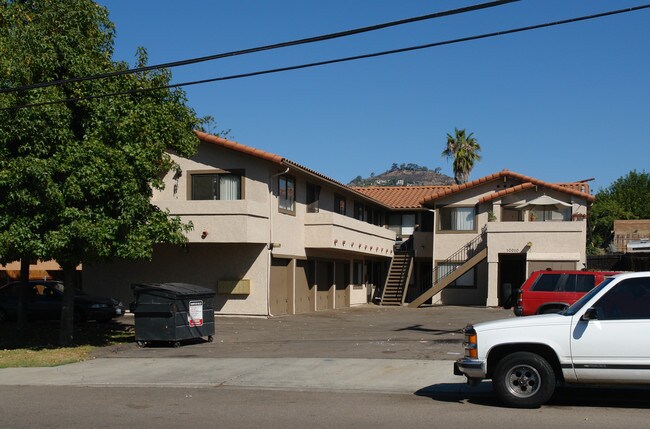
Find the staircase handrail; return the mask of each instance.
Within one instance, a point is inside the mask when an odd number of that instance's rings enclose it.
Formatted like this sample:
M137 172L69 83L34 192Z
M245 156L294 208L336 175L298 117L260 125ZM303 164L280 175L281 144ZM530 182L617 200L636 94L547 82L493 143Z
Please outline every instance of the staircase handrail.
M432 274L432 280L430 284L434 285L444 278L453 273L458 268L487 246L487 228L484 227L481 233L456 252L436 266ZM448 266L451 264L455 265L452 267ZM441 273L441 269L446 270Z

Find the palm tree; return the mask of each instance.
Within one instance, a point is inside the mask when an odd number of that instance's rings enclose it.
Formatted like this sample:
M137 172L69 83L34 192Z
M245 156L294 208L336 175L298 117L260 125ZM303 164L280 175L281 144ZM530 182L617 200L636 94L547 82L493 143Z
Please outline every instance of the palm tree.
M466 134L465 129L460 130L455 127L455 137L447 133L447 144L446 149L442 152L442 156L448 158L454 158L453 164L454 178L457 184L462 184L468 181L470 173L474 166L475 162L481 159L478 153L481 149L476 138L473 137L473 133Z

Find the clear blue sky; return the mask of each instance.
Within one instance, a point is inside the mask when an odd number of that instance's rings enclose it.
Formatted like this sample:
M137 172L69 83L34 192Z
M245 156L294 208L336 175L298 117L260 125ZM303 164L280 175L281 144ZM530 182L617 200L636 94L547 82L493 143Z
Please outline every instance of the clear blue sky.
M650 148L650 9L605 18L407 53L316 68L195 86L186 88L190 105L200 116L211 115L216 119L218 129L231 129L231 140L276 153L346 183L358 175L380 174L394 163L417 163L453 176L451 163L441 157L447 135L456 127L472 131L482 147L482 160L473 168L471 180L505 168L554 183L596 177L591 186L594 192L634 169L648 171ZM488 1L410 0L229 0L209 1L187 0L99 0L109 11L116 28L115 59L133 63L137 46L147 48L151 65L319 35L461 7ZM338 58L458 38L645 4L649 0L524 0L517 3L335 40L171 69L176 83Z

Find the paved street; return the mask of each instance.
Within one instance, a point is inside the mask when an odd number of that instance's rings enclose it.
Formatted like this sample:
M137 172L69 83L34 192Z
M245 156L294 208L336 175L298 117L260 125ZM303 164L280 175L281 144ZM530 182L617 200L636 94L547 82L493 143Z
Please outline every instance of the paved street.
M435 393L386 394L359 391L351 392L288 390L222 387L200 388L40 386L0 386L0 412L2 429L97 428L141 428L174 429L189 427L226 429L245 428L283 429L290 428L353 428L366 429L389 428L449 428L460 429L493 428L504 429L525 427L532 429L564 428L615 429L646 428L650 399L647 393L611 391L585 392L560 392L549 404L533 411L501 408L491 395L468 392L463 394Z

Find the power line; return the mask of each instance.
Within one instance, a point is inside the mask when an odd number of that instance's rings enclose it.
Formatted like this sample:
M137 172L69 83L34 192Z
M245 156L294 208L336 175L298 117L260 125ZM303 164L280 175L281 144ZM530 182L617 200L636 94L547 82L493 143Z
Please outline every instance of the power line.
M95 80L123 75L131 74L164 68L170 68L231 57L288 47L334 39L378 30L416 22L428 20L485 9L520 1L522 0L498 0L466 7L424 15L355 29L285 42L206 56L130 69L121 70L95 75L38 83L12 88L0 88L0 93L7 93L28 90L84 81Z
M583 21L595 19L650 8L650 4L645 5L563 20L495 32L415 46L348 57L279 68L258 71L233 75L148 88L95 95L57 100L0 108L0 111L57 104L116 96L129 95L153 91L208 83L271 74L315 67L383 56L419 50L441 46L465 42L489 38L533 30Z

